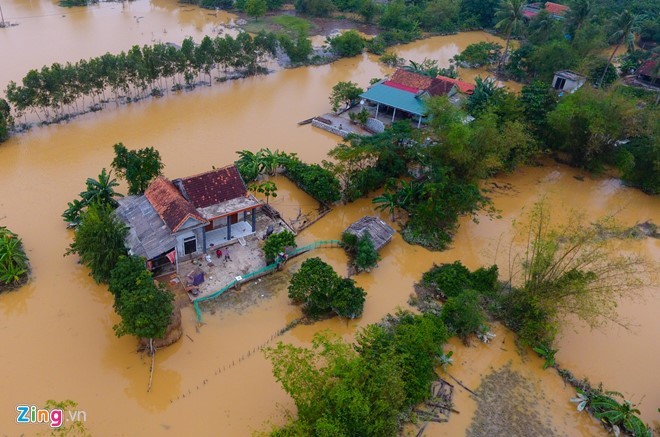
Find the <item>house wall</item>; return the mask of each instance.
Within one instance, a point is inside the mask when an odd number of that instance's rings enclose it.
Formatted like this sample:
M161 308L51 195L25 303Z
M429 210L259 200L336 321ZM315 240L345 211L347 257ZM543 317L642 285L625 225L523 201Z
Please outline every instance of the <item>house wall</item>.
M175 236L177 243L176 248L178 260L186 260L191 258L191 256L202 254L204 250L204 231L203 227L198 227L198 228L182 231L176 234ZM196 238L196 251L191 254L185 254L184 243L186 239L193 236L197 237Z

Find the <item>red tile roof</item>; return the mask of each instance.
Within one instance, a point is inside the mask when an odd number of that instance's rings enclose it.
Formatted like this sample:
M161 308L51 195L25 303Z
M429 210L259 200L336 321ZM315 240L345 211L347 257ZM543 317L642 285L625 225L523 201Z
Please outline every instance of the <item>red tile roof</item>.
M395 83L402 85L406 87L411 88L418 90L427 90L431 86L433 82L433 78L431 77L412 72L402 69L397 69L391 77L389 81Z
M454 88L454 84L449 82L444 81L435 79L430 87L426 91L432 96L436 96L447 95Z
M655 68L656 63L660 61L660 57L655 57L657 58L647 60L644 64L637 69L637 74L652 77L658 77L657 74L653 74L654 66Z
M557 15L562 15L567 11L569 10L569 7L561 4L550 2L546 2L545 4L545 8L549 13Z
M247 196L247 188L234 164L226 167L181 179L183 187L184 195L196 208L204 208L236 198Z
M185 199L171 181L161 176L151 183L145 192L145 196L161 218L170 229L171 231L176 232L190 217L206 224L206 220L200 215L192 204Z
M458 87L459 91L465 94L473 94L475 87L475 85L455 79L443 76L437 76L436 79L438 82L447 84L445 86L449 87L449 91L451 89L450 85L455 85Z
M387 80L389 81L384 81L383 84L384 85L401 90L409 92L415 94L419 91L417 88L415 88L400 84L401 83L394 82Z

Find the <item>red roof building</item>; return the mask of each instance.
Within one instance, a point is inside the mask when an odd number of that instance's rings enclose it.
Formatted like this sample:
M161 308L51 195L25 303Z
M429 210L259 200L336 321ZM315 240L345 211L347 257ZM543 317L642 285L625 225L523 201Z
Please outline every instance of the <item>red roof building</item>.
M541 3L531 3L526 5L523 10L523 15L529 19L533 18L537 15L544 9L549 13L556 19L563 19L566 12L570 9L568 6L556 3L550 2L546 2L545 4Z
M174 181L180 188L184 196L197 208L204 208L236 198L247 196L247 188L235 166L231 165L220 169L216 169L211 171Z
M187 200L182 195L172 182L165 178L160 176L151 183L145 192L146 197L163 221L169 228L173 232L178 231L183 224L190 219L204 224L208 222L201 216L193 205Z

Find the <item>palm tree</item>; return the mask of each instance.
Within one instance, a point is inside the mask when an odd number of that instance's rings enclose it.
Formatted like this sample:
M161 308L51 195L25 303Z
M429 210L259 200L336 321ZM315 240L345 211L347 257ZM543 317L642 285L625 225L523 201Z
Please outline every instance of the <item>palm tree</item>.
M114 209L118 204L114 197L124 197L121 193L114 192L114 187L119 186L118 182L113 178L111 176L112 171L107 172L104 167L99 175L97 180L89 177L86 182L86 190L80 194L85 204L88 205L94 203L98 203L111 205Z
M615 42L615 47L612 53L597 85L600 88L613 58L622 43L625 43L629 50L634 49L634 39L635 33L639 32L639 23L642 17L639 15L633 15L629 10L625 10L614 17L615 28L617 29L611 36L611 40Z
M574 0L574 2L570 5L570 9L567 13L567 20L569 27L573 29L573 38L582 26L588 19L591 14L593 4L592 0Z
M398 202L396 193L385 192L380 196L378 196L372 199L372 204L378 205L374 208L380 211L388 210L391 216L391 220L394 221L395 219L395 211L398 206Z
M520 32L524 24L524 18L523 11L526 1L524 0L502 0L496 12L495 16L498 21L495 28L506 33L506 42L505 49L498 65L498 71L501 71L503 65L508 53L510 42L511 34Z

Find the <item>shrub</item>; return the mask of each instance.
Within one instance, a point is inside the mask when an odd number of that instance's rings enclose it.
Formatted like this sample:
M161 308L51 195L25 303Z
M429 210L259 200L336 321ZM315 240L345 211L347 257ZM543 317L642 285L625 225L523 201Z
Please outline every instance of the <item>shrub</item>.
M273 263L279 253L283 251L284 247L291 246L296 248L295 237L291 231L284 230L284 231L272 234L268 237L264 245L263 250L266 258L266 262L269 264Z
M339 180L329 171L316 164L309 165L296 161L292 160L285 165L288 177L293 180L296 185L320 202L325 203L338 201L341 197Z
M27 277L29 268L27 255L25 254L22 241L17 235L5 227L0 226L0 291L4 288L12 288L21 284Z
M457 296L449 298L442 307L441 318L448 328L457 335L463 339L467 339L470 335L480 331L485 322L485 315L480 305L478 292L471 290L466 290Z
M426 286L431 287L445 296L449 298L458 296L463 291L471 286L471 282L470 271L458 260L451 264L443 264L439 266L435 266L430 270L424 273L422 279L422 284Z
M332 51L340 57L350 57L355 56L361 53L365 47L365 40L356 30L350 30L329 40Z

